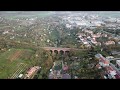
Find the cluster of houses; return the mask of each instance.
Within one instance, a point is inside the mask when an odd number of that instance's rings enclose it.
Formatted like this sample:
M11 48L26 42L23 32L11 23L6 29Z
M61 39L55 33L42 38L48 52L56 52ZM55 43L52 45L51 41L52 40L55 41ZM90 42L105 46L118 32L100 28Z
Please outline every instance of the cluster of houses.
M79 42L81 42L87 47L91 47L90 43L89 42L85 36L87 36L85 34L81 33L80 34L79 32L78 37L80 40Z
M101 43L96 41L97 38L103 37L107 37L109 40L110 38L107 33L106 35L105 33L103 34L100 32L99 32L95 34L94 35L93 31L89 30L84 30L84 32L89 33L94 41L94 44L97 45L101 45ZM115 41L111 40L108 41L103 44L108 45L115 45ZM112 37L111 36L111 38L112 38Z
M91 36L89 35L84 34L86 33L78 33L78 37L83 44L87 47L91 47L93 45L101 45L101 43L96 41L96 38L100 37L99 33L98 35L93 34L93 31L87 30L85 30L85 32L91 34Z
M99 64L96 65L97 68L100 69L104 68L105 71L104 72L102 75L103 78L104 76L104 79L120 79L120 75L118 70L116 70L116 68L112 65L111 64L109 60L100 54L96 54L95 57L95 58L99 60Z
M60 17L64 20L63 21L67 22L66 23L66 27L68 28L79 27L80 28L85 26L86 27L97 27L102 25L105 24L101 19L97 19L99 18L98 15L94 15L90 14L91 15L80 13L82 14L78 13L71 13L73 14L69 14L65 16Z
M95 14L92 14L88 13L84 14L86 13L71 13L61 16L62 19L64 19L62 20L66 22L66 27L68 28L79 27L80 28L84 26L87 27L94 27L95 28L100 26L104 26L108 28L115 29L113 28L118 28L119 30L120 26L119 24L120 22L120 18L118 17L105 17L98 14L99 15Z
M93 45L98 46L96 45L101 45L101 41L100 43L97 39L102 37L106 37L109 38L107 34L103 34L99 32L95 34L94 34L92 30L88 30L86 29L84 30L85 29L81 30L85 32L83 33L79 33L77 34L79 39L80 39L80 43L81 42L87 47L91 47ZM109 40L103 43L108 46L109 45L115 45L115 41L111 40Z
M68 72L69 68L66 62L64 64L63 61L62 61L58 63L56 62L54 62L54 64L52 68L53 69L50 69L49 77L47 78L52 79L71 79L71 76Z

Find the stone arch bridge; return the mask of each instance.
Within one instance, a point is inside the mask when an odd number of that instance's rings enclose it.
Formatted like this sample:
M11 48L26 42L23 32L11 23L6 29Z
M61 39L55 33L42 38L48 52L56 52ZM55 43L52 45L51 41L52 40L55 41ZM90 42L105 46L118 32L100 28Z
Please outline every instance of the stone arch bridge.
M41 47L45 50L47 50L51 52L52 54L57 53L57 54L62 53L64 54L70 51L71 50L79 50L81 49L69 48L56 47Z

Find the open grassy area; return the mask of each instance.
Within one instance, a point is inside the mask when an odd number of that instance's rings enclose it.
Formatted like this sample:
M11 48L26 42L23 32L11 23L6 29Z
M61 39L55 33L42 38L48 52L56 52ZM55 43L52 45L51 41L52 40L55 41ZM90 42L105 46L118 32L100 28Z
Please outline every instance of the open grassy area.
M11 77L15 77L16 75L16 77L21 73L25 71L25 69L27 69L28 68L30 64L28 63L32 60L30 60L31 55L32 57L33 51L25 49L15 49L13 48L1 54L0 55L0 78L5 79L9 77L10 78Z

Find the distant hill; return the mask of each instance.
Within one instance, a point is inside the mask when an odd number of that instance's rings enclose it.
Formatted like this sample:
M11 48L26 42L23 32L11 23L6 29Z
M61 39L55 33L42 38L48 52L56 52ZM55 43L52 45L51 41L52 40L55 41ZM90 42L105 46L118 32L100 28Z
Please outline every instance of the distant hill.
M66 11L68 12L64 11L59 11L61 12L54 12L57 14L64 15L66 14L77 13L85 14L92 15L90 14L97 15L104 17L114 17L112 18L116 17L120 17L120 12L118 11Z
M29 17L31 18L32 17L37 17L35 16L39 17L43 17L55 14L58 15L65 15L74 13L78 13L92 15L93 14L94 15L98 15L104 17L114 17L112 18L116 17L120 17L120 12L118 11L0 11L0 16L8 18L13 18L26 17L30 18Z
M52 14L53 14L53 12L47 11L48 12L44 11L0 11L0 16L8 18L12 18L25 17L29 17L27 18L32 17L41 17L48 16Z

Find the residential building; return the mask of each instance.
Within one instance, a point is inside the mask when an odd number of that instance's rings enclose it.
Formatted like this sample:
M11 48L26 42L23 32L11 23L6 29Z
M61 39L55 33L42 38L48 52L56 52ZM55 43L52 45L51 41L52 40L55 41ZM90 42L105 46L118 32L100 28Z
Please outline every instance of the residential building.
M117 68L120 68L120 60L116 60L116 64Z
M111 75L109 76L111 80L111 77L112 77L113 79L115 79L115 76L117 73L111 66L105 67L106 70L107 71L108 75ZM112 76L110 77L110 76Z
M111 51L112 55L120 55L120 52L116 51L112 51L112 53Z
M120 44L120 41L117 43Z
M27 75L26 73L25 79L33 77L34 74L38 72L37 71L41 68L38 66L33 66L35 67L31 67L27 72Z
M109 62L110 64L109 60L108 60L100 54L96 54L95 56L98 60L99 58L99 64L103 67L109 66Z
M70 75L66 73L67 74L63 74L62 77L62 79L71 79L71 76Z
M106 59L113 59L115 57L111 56L107 56Z
M115 46L115 42L113 41L108 41L104 44L109 45L110 45L114 44Z
M101 69L102 68L100 64L98 64L97 63L96 68Z

